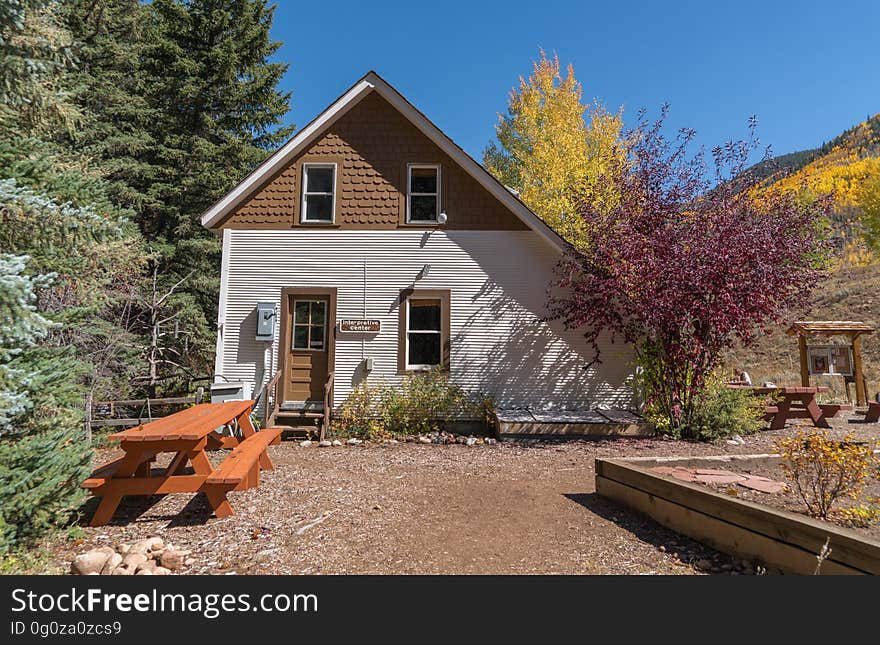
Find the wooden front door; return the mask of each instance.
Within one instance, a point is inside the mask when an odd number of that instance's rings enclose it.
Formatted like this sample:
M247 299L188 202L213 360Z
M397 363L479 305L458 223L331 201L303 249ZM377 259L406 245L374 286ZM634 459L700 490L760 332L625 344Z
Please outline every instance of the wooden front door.
M285 308L286 352L284 374L284 403L323 403L325 386L330 370L335 322L335 304L329 294L302 292L287 293Z

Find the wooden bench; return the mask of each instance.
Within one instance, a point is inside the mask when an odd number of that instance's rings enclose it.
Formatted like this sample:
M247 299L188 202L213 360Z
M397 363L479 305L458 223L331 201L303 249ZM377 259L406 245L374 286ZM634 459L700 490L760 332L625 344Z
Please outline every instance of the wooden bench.
M867 423L871 423L880 422L880 402L868 402L868 409L864 421Z
M258 486L260 470L270 470L274 467L267 453L268 446L278 442L283 428L275 427L259 431L244 440L235 447L227 457L207 478L202 487L218 518L226 517L234 513L226 497L227 493L233 490L244 490Z

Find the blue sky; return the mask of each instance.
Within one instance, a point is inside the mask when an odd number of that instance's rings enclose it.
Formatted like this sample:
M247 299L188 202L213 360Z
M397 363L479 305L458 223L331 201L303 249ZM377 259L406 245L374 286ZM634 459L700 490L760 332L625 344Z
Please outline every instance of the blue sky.
M279 0L272 36L285 42L275 58L291 64L282 86L294 93L288 120L302 127L371 68L378 72L478 161L518 76L528 74L540 48L557 53L563 64L572 63L588 99L599 98L612 110L622 106L629 125L641 106L655 113L663 102L671 103L669 127L695 127L699 143L711 147L728 139L744 137L749 115L758 115L761 142L772 145L775 154L813 147L880 110L880 0L777 1L773 0L630 2L615 0L571 2L468 1L310 2Z

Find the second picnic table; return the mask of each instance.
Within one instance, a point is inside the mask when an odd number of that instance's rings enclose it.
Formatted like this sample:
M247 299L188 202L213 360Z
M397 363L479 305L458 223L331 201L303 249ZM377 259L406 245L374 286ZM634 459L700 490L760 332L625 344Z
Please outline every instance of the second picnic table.
M823 428L831 428L826 417L834 414L826 415L826 411L817 403L817 394L828 391L829 387L780 386L769 386L765 387L727 384L731 388L748 390L755 395L775 396L777 400L766 407L766 411L771 430L783 429L787 420L798 418L810 418L815 426ZM834 413L843 406L825 406L835 407Z
M110 435L109 439L118 441L125 455L98 468L82 485L102 499L90 523L94 527L108 523L124 495L148 495L187 492L204 492L217 517L224 517L234 513L225 495L231 490L240 490L258 486L260 469L268 470L274 467L265 449L280 437L281 428L272 428L257 432L249 419L254 400L199 405L143 425ZM206 455L206 451L220 448L234 448L225 461L215 469ZM160 453L175 453L169 465L156 474L151 466ZM236 424L242 435L241 440L233 436L222 436L216 430ZM192 473L187 472L187 464L192 465Z

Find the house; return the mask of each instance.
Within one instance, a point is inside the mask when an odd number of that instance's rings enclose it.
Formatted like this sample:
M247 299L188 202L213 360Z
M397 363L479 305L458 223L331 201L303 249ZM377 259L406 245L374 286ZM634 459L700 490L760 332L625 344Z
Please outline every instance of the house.
M633 402L629 347L605 342L601 362L593 362L594 354L579 332L563 330L561 324L543 321L547 291L565 245L555 232L376 73L369 72L202 216L202 225L222 235L222 273L215 372L225 380L247 383L256 395L279 372L278 397L282 410L322 410L329 381L333 392L326 404L336 407L364 380L396 383L404 374L437 367L448 369L451 379L468 390L494 395L500 409L530 410L534 414L601 408L629 409Z

